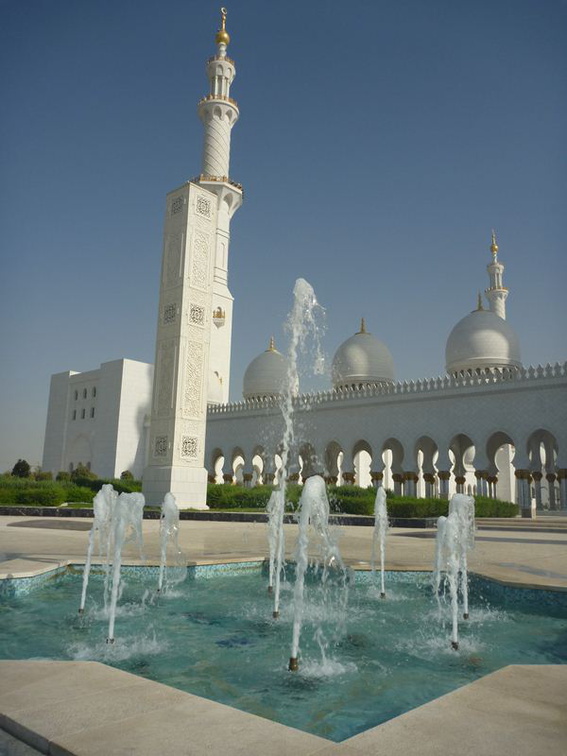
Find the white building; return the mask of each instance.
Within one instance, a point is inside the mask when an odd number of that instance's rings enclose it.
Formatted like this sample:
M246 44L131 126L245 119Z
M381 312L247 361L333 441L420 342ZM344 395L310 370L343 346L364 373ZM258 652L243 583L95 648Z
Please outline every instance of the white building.
M156 378L151 402L152 366L126 360L103 364L99 370L81 374L63 373L52 377L44 453L43 469L58 472L82 462L102 476L118 475L125 469L144 474L144 492L157 501L169 489L177 495L180 506L203 506L205 480L230 483L272 483L279 464L283 426L279 404L286 380L287 361L272 344L252 362L245 373L242 402L228 404L233 299L228 288L228 254L231 218L242 202L242 187L229 179L230 135L240 111L229 93L236 65L225 53L229 40L224 15L216 38L217 52L206 65L211 92L198 105L205 132L201 175L167 195L156 353ZM488 266L487 310L479 294L478 307L455 325L446 344L446 377L397 383L390 349L362 327L338 348L332 364L332 388L326 392L295 396L296 442L291 452L291 475L297 479L318 470L331 482L382 485L413 496L448 495L457 490L517 501L527 516L533 503L539 511L567 509L567 364L523 368L518 337L506 319L503 267L493 233Z
M104 363L97 369L81 373L69 371L53 375L51 380L42 469L50 472L71 471L81 463L102 477L118 477L127 469L136 477L141 477L147 455L147 438L148 416L153 380L153 366L146 363L123 359Z

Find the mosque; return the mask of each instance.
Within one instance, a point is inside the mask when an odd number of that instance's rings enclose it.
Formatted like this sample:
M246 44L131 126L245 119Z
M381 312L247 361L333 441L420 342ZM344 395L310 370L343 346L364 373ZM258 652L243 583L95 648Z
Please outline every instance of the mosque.
M272 343L249 364L244 376L243 400L228 404L233 300L227 283L231 219L243 201L242 187L229 178L231 130L239 118L239 106L229 93L237 68L227 53L226 11L222 9L215 54L206 62L210 91L199 103L198 112L205 128L201 174L167 194L155 365L125 359L108 362L89 372L68 371L52 375L42 467L55 473L84 464L102 477L118 477L125 469L142 478L147 503L158 503L172 490L180 507L205 508L207 481L244 484L273 483L281 462L281 445L284 429L280 403L288 381L288 361ZM507 295L497 241L493 231L487 267L488 285L476 308L457 323L447 339L445 377L396 382L394 361L387 345L370 332L363 320L358 331L340 345L333 358L329 391L294 394L295 440L290 456L289 478L300 481L311 472L321 472L329 483L382 486L410 496L447 496L456 491L517 501L524 516L567 509L567 363L533 367L522 366L519 339L506 318Z

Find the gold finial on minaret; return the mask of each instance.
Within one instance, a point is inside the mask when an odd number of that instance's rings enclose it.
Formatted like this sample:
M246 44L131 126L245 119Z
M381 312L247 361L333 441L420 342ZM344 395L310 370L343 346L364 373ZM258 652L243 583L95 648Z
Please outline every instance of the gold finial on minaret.
M271 336L270 339L269 346L267 351L271 351L272 352L276 351L275 345L275 341L273 336Z
M227 11L225 7L221 7L221 27L217 33L215 39L216 44L225 44L227 47L230 42L230 37L226 29L226 23Z
M482 296L480 290L478 293L477 306L477 310L475 311L483 311L484 309L482 302Z
M357 333L361 334L365 334L367 333L366 329L365 320L363 316L361 319L360 331Z
M490 249L494 257L496 255L498 251L498 246L496 242L496 235L494 229L492 231L492 238L491 245Z

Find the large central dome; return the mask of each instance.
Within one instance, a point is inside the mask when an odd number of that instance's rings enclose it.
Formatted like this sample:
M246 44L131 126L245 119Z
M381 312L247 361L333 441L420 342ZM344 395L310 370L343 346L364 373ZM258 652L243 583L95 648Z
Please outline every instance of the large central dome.
M464 372L482 372L493 369L515 370L522 367L518 337L508 322L491 311L477 309L458 322L449 335L446 346L446 369L449 374L456 374Z
M366 331L363 318L360 331L349 338L337 349L332 362L332 382L335 389L373 384L394 383L394 363L390 352L384 343Z

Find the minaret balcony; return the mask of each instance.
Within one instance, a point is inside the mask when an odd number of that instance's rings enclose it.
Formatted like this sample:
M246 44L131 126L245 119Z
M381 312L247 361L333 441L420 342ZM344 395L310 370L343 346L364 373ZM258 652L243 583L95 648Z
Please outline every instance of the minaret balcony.
M225 55L225 56L216 55L211 57L207 60L207 64L217 61L227 62L233 66L234 68L235 64L234 60L229 57Z
M213 176L202 174L190 179L188 183L192 183L199 184L205 182L213 182L226 183L240 192L244 195L243 185L239 183L232 180L225 176Z
M212 101L221 101L230 103L238 109L238 104L236 100L230 97L219 94L210 94L200 99L198 104L200 105L207 102Z

